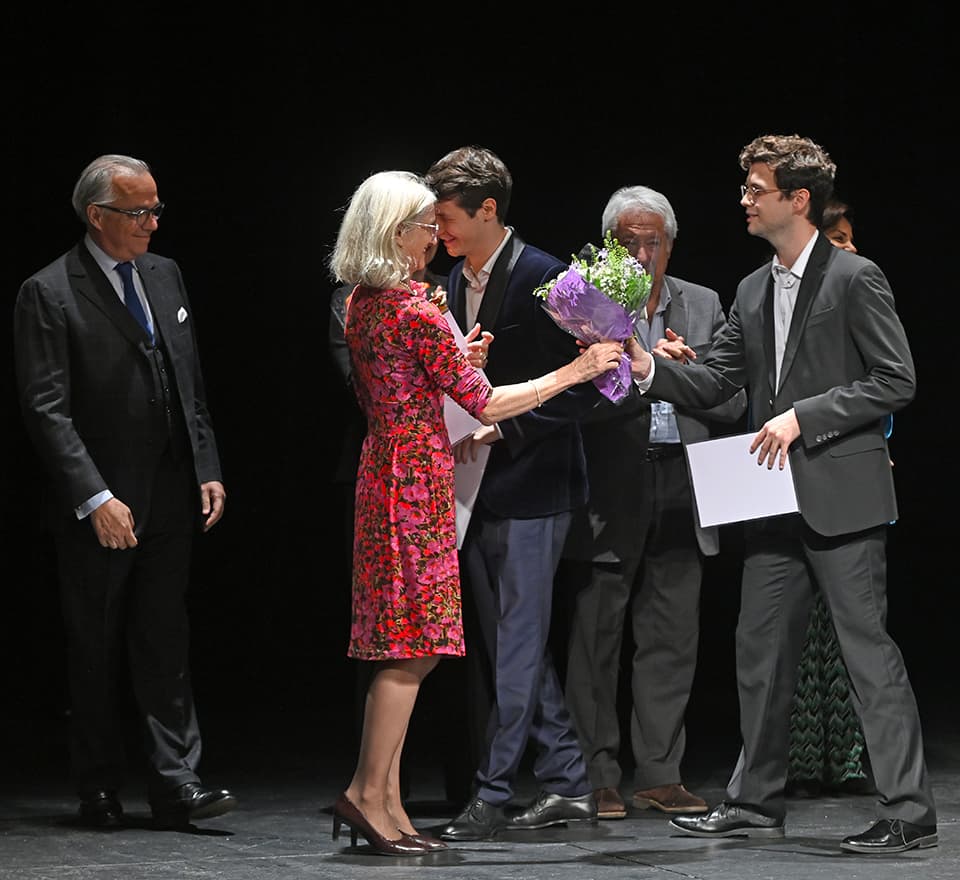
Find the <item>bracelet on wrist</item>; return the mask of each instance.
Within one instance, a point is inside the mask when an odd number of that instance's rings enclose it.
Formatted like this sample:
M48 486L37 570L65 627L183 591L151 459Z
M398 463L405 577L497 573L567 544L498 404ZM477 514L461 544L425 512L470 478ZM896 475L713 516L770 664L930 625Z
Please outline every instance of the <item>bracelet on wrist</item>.
M527 380L533 387L535 391L537 399L537 408L541 407L543 402L539 388L535 380L533 379Z

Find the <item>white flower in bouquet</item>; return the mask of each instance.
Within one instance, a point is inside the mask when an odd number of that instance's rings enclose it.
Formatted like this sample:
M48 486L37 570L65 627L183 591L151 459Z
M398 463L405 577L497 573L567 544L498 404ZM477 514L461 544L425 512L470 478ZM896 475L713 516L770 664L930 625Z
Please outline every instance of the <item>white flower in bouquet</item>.
M635 321L648 301L654 280L641 263L607 231L602 248L589 246L589 256L574 256L568 269L556 278L536 288L533 294L544 301L544 309L560 327L586 343L593 343L605 340L625 340L634 334ZM620 402L628 392L630 380L630 360L625 353L618 369L596 378L594 382L598 389L613 402Z

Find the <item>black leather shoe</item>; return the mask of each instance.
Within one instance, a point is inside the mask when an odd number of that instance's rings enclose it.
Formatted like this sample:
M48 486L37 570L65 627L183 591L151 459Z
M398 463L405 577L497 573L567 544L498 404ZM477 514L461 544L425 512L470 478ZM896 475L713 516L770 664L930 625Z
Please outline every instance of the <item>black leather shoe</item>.
M209 789L198 783L185 783L161 796L150 800L150 804L155 826L166 828L184 827L194 820L212 818L225 814L234 808L237 803L236 799L229 791Z
M939 845L936 825L919 825L896 819L881 819L863 833L845 838L841 844L841 850L865 854L888 854L904 852L914 848L927 848Z
M698 816L677 816L670 821L669 825L691 836L719 838L728 837L747 837L782 838L785 832L783 820L769 817L758 812L736 804L721 803L708 813Z
M81 824L90 827L117 827L123 822L123 808L117 797L115 792L108 790L97 790L84 794L81 798L79 813L79 820Z
M491 804L478 797L468 803L464 810L440 832L440 839L452 841L478 841L493 838L505 825L504 809L502 805Z
M596 822L598 814L595 796L592 791L578 797L566 797L556 794L541 792L536 801L523 810L509 817L507 827L511 829L534 830L571 822Z

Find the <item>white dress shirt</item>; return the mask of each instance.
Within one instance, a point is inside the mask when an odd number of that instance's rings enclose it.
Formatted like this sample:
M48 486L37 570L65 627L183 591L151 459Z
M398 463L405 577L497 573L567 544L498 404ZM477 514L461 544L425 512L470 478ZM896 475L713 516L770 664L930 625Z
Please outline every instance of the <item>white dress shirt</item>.
M481 301L494 266L506 244L509 240L513 231L511 227L506 227L505 235L498 246L481 268L475 273L471 267L468 260L464 260L463 275L467 283L465 290L465 301L466 325L464 332L468 332L474 326L480 307Z
M815 232L792 266L788 268L782 264L778 256L774 255L771 270L774 280L774 326L776 369L776 386L779 390L781 366L800 284L817 236Z

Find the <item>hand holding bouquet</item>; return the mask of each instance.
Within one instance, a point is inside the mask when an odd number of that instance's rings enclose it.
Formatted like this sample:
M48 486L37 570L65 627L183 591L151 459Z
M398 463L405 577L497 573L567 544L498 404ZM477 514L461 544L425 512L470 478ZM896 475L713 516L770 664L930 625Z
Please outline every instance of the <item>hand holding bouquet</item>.
M574 256L568 269L556 278L535 289L533 293L544 301L543 307L557 325L581 341L590 344L605 340L626 340L635 334L635 321L651 295L653 276L608 232L601 249L591 245L578 256ZM598 390L614 403L620 402L628 393L631 379L629 356L624 352L620 367L593 380Z

